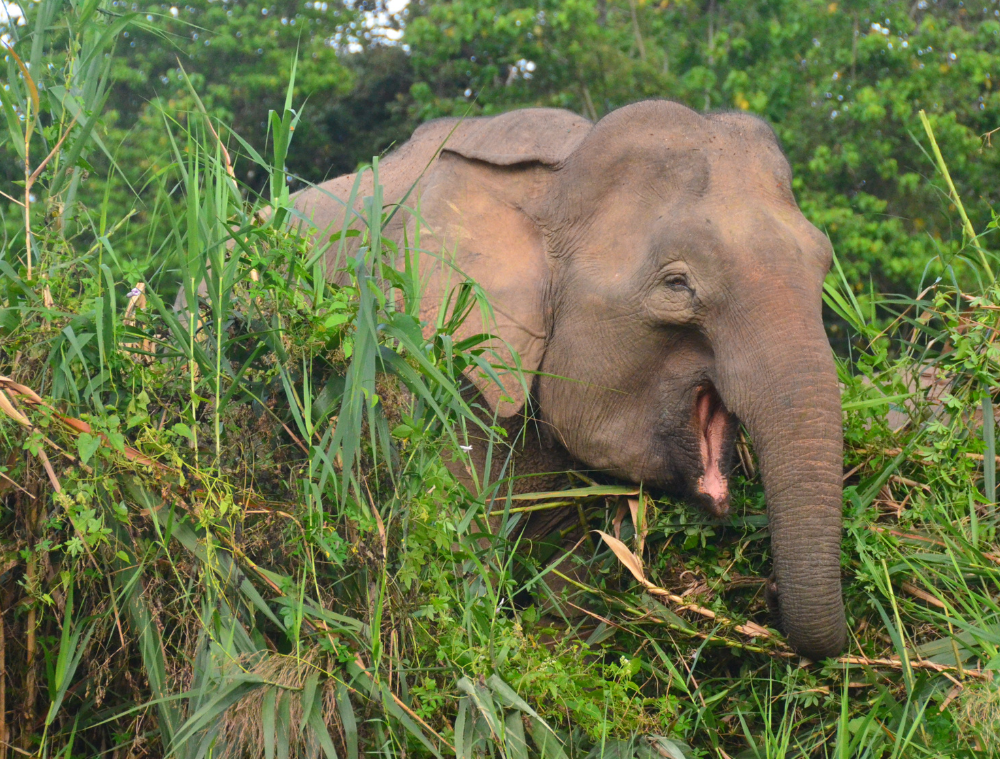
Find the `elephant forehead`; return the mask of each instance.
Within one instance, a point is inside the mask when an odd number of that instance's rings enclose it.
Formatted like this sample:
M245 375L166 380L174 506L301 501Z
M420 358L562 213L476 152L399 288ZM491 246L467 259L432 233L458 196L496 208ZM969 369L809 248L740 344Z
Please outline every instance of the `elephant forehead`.
M635 212L646 213L646 209L663 209L676 203L703 202L709 206L752 209L765 204L788 208L796 206L791 187L791 172L781 153L774 146L750 144L719 137L696 146L688 144L680 146L666 139L608 147L603 153L586 161L580 157L567 171L562 188L566 200L589 217L595 212L623 218Z
M791 172L783 157L779 160L765 152L734 149L720 152L712 162L710 191L718 200L731 207L752 209L767 206L798 209L791 187Z
M762 201L776 202L786 205L796 205L791 189L792 175L790 165L769 128L757 119L741 119L734 123L720 121L715 127L706 147L709 157L714 190L722 194L741 198L743 203L750 204ZM760 126L745 128L741 123L747 121Z
M641 229L643 220L686 198L701 198L708 194L712 179L708 156L697 150L634 145L627 148L610 149L590 160L578 160L567 168L559 187L557 206L586 227Z
M712 192L704 198L687 200L662 209L651 229L648 238L652 261L644 266L641 255L634 257L642 271L657 271L672 261L684 261L693 268L693 274L703 288L709 281L735 277L744 282L759 280L776 282L789 277L797 280L820 281L829 265L830 247L827 238L805 219L795 206L765 203L760 200L729 202Z
M725 112L702 115L680 104L668 101L644 101L613 111L596 125L569 158L569 162L585 166L604 165L626 170L635 166L674 164L691 172L719 171L729 169L740 169L772 173L790 181L790 171L774 131L764 120L750 114ZM711 166L705 166L703 159L707 159Z

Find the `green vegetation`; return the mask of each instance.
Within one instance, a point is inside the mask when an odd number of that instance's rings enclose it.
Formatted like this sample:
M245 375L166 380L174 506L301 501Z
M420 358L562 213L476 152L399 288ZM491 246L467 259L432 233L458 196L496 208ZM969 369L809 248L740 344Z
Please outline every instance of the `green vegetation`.
M292 59L299 54L294 102L307 104L287 161L295 186L348 172L407 137L420 122L442 115L488 114L526 105L564 106L592 118L644 97L667 97L703 109L750 109L772 123L790 156L798 199L808 217L831 236L852 284L861 290L916 292L942 272L924 269L961 246L961 236L918 143L920 108L929 114L976 228L983 229L999 199L994 178L1000 170L1000 155L987 134L1000 125L1000 5L990 0L846 0L736 0L728 2L629 0L421 0L383 18L388 32L369 29L372 12L382 12L386 2L193 0L177 5L149 0L113 0L99 12L107 19L129 19L116 40L98 131L109 155L98 149L88 159L95 169L78 195L88 208L100 204L110 174L112 218L120 218L136 205L132 193L154 183L169 159L160 109L178 116L195 107L181 68L189 74L207 110L264 154L269 111L281 108ZM259 192L267 178L251 159L234 162L238 179ZM20 28L37 66L63 68L62 47L44 61ZM20 177L10 153L0 159L0 183ZM125 232L120 249L143 248ZM139 204L137 221L145 221L145 205ZM68 222L78 211L68 202ZM400 35L399 45L381 44Z
M12 34L1 91L4 250L0 256L0 610L0 754L54 757L395 756L846 758L1000 756L1000 547L993 409L1000 367L995 151L978 136L997 126L1000 102L990 82L1000 50L993 5L754 3L716 5L565 2L528 10L470 0L416 5L404 34L410 55L364 40L362 11L315 3L297 15L233 3L168 7L40 0ZM473 499L443 463L462 456L468 431L484 426L458 393L462 370L489 358L476 341L455 342L456 319L422 334L412 272L391 270L379 231L387 213L376 196L368 207L366 243L339 286L326 284L308 240L286 228L290 173L310 178L403 136L416 120L448 112L492 112L525 103L562 104L593 115L652 93L715 107L749 107L773 120L793 161L801 204L835 241L840 262L828 281L827 303L849 337L842 366L846 435L844 576L852 643L845 659L803 666L771 628L760 581L769 566L763 495L747 451L730 521L713 521L683 504L581 485L573 499L590 526L622 541L591 542L585 583L569 600L546 593L543 561L517 542L518 508L501 480ZM179 317L169 307L179 286L190 294L208 274L208 307ZM337 53L324 40L353 31L361 53ZM474 286L457 290L459 315L481 305ZM212 58L183 14L214 34ZM143 88L163 75L168 92L145 103ZM265 203L276 210L266 222L253 213ZM495 457L510 442L494 436ZM894 286L910 297L879 295Z

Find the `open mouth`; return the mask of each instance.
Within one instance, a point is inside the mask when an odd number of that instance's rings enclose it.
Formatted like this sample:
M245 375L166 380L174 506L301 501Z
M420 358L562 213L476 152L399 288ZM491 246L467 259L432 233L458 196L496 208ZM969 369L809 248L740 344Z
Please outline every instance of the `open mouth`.
M730 416L717 392L710 386L700 389L696 400L695 419L698 433L703 474L696 482L698 500L703 502L710 513L717 517L724 517L730 508L728 481L723 469L723 457L727 428Z

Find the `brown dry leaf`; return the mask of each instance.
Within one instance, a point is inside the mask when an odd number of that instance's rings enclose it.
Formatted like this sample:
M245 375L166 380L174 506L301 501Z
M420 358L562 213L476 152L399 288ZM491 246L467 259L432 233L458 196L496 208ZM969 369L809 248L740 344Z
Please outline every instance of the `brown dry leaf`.
M29 400L39 404L43 403L42 398L30 388L13 381L5 377L0 377L0 383L7 385L12 393L27 396Z
M939 708L939 713L943 713L961 692L963 689L963 685L959 683L951 688L947 694L945 699Z
M39 448L37 455L40 460L54 490L58 493L62 492L61 485L47 456L43 448Z
M373 505L371 509L372 512L376 521L382 547L383 559L387 559L387 540L385 527L381 516L377 508Z
M737 631L752 637L771 637L771 633L765 628L751 621L744 624L736 626Z
M753 480L756 476L756 467L750 447L750 441L745 431L741 428L735 447L742 467L747 478Z
M28 427L32 426L30 422L13 404L13 403L4 392L0 389L0 410L16 422L24 426Z
M6 387L12 397L20 396L31 404L44 406L51 411L52 407L45 403L42 398L29 388L13 381L7 377L0 375L0 410L22 425L28 427L33 427L31 423L14 405L2 388ZM92 433L93 431L89 424L79 419L66 416L57 413L52 416L77 433ZM154 467L166 470L164 466L146 456L133 447L125 446L123 453L130 460L146 466ZM105 445L109 444L106 436L99 432L99 436ZM57 481L53 479L53 483L58 491Z
M628 499L628 504L632 519L636 538L637 550L641 561L641 557L644 547L644 542L648 534L647 513L647 503L644 496L640 496L641 499Z
M91 433L92 429L89 424L81 420L72 417L68 417L60 415L56 415L58 419L69 427L81 433Z
M136 326L136 311L145 309L147 304L145 293L145 282L138 282L130 293L128 302L122 318L123 324L127 326ZM153 341L145 339L137 343L124 343L123 348L134 351L140 351L144 354L151 354L156 352L156 346ZM141 355L137 353L131 356L134 361L150 365L153 360L152 355Z
M133 447L125 446L123 453L128 459L142 465L166 470L164 466L146 456ZM101 435L104 444L108 444L106 436Z
M835 660L839 663L854 664L869 666L881 666L902 669L905 665L898 657L884 658L871 658L863 656L845 655ZM942 673L959 671L957 667L941 664L927 660L917 659L918 660L908 659L906 665L914 669L922 669ZM993 672L989 671L972 670L965 667L962 671L964 676L988 681L992 679Z
M751 637L764 637L774 639L773 634L765 628L752 622L737 625L733 621L718 615L711 610L692 604L686 603L684 599L649 582L643 574L641 564L623 542L601 531L595 531L600 535L621 562L651 594L663 597L676 604L683 609L717 621ZM835 661L842 663L901 668L903 664L899 658L871 658L859 656L842 656ZM924 660L909 660L908 665L915 669L925 669L937 672L953 671L957 668ZM965 675L982 679L991 679L992 672L979 672L965 669Z
M0 471L0 497L2 497L12 486L32 500L36 500L35 496L21 486L16 482Z
M134 314L137 309L144 309L146 304L146 298L144 294L145 286L144 282L138 282L130 293L128 302L122 318L122 323L128 326L135 326L135 321Z
M135 313L137 309L145 309L146 299L144 294L145 286L144 282L138 282L129 294L129 299L122 317L122 321L123 325L133 327L136 325ZM124 343L123 348L127 350L136 350L142 347L142 343ZM133 356L133 360L138 360L138 357Z
M632 553L622 541L599 530L595 530L608 545L622 564L630 571L634 578L654 594L665 595L666 591L654 585L645 578L641 560Z
M614 529L615 537L620 539L620 535L621 525L625 516L629 512L625 504L619 502L618 508L612 524Z
M946 606L942 601L930 593L908 582L903 581L900 586L903 591L932 605L943 610Z
M641 563L622 541L597 529L597 533L605 541L619 560L630 572L637 581L645 587L650 594L663 598L677 605L679 609L691 612L733 628L738 632L753 637L765 637L774 640L773 634L765 628L752 622L740 625L729 619L718 614L710 609L689 602L684 598L655 585L645 578Z

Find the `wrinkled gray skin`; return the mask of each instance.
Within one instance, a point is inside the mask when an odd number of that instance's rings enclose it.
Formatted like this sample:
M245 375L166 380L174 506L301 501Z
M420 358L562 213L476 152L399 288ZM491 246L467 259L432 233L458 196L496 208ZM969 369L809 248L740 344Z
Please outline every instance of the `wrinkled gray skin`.
M767 497L777 598L783 627L794 649L813 659L839 654L847 639L840 578L842 445L840 400L834 364L821 319L821 286L832 257L827 239L802 216L791 191L789 166L769 126L750 116L728 113L703 116L674 102L648 101L621 108L595 124L563 110L527 109L492 118L431 121L380 165L386 205L398 202L416 181L406 204L422 213L421 248L432 253L449 252L458 268L485 287L497 312L492 331L518 352L524 369L537 373L530 389L538 420L576 462L624 479L680 493L719 517L728 511L728 476L738 418L752 435ZM321 230L340 230L346 200L355 177L348 175L297 195L296 208ZM490 406L505 418L523 414L527 396L510 374L504 392L481 377L472 377ZM428 281L425 318L433 318L442 294L463 278L428 255L420 263ZM385 234L401 240L404 224L414 240L413 217L399 212ZM358 196L372 193L369 173ZM468 334L482 332L482 324L468 324Z

